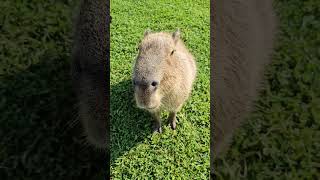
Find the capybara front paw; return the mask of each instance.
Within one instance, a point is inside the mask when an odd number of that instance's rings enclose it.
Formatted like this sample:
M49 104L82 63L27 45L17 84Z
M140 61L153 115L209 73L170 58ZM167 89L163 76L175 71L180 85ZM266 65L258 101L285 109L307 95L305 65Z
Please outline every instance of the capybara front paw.
M162 129L161 126L154 126L153 129L153 133L159 132L157 133L162 133Z
M173 131L174 130L176 129L176 123L177 122L173 121L171 123L170 121L170 125Z

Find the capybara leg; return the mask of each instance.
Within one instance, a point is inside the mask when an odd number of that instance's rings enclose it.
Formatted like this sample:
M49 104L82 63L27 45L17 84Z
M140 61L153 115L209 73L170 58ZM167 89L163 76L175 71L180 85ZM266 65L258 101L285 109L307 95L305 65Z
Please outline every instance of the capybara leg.
M162 133L161 125L160 112L161 111L155 111L157 112L152 112L153 120L153 132L157 132Z
M174 131L176 128L176 112L170 112L169 115L168 119L171 127Z

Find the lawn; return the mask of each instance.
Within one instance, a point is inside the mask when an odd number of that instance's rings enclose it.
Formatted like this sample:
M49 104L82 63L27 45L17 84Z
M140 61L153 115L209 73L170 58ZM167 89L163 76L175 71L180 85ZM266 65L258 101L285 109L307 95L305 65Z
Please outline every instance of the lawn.
M111 154L111 173L114 179L170 179L174 177L178 179L209 179L209 140L210 136L209 121L210 103L209 99L210 61L210 16L209 1L180 0L171 2L162 0L136 1L121 1L111 0L111 14L112 18L111 31L111 75L111 139L112 143ZM198 74L191 96L178 114L178 122L176 131L171 130L166 120L167 114L162 114L163 134L151 134L151 115L137 108L134 101L131 78L134 61L137 54L137 46L147 28L153 31L161 31L174 32L176 28L180 28L182 38L197 60Z
M7 180L23 179L28 180L43 179L47 180L68 179L88 179L99 174L106 163L100 154L95 152L90 148L83 146L82 137L78 136L79 132L78 124L71 129L72 121L76 120L76 114L74 94L71 90L69 67L71 47L72 14L78 2L74 0L52 2L44 0L22 1L3 0L0 4L0 112L0 179Z
M267 82L267 86L261 93L261 95L257 102L257 110L248 119L247 123L237 132L230 150L225 158L221 158L217 162L216 176L221 179L320 179L320 173L320 75L320 2L317 0L308 0L304 1L298 0L276 0L275 7L280 20L280 32L278 36L278 40L273 58L273 62L268 69Z

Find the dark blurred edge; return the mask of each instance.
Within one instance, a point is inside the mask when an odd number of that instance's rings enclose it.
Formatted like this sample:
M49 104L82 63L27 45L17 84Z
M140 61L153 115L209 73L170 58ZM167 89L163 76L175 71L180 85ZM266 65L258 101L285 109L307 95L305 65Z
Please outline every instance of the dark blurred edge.
M107 37L107 43L108 41L106 52L107 50L106 65L107 66L105 66L107 70L106 73L107 90L107 114L110 115L110 71L111 73L110 68L110 26L112 19L110 15L110 0L106 0L107 6L107 12L108 10L106 21L107 21L106 26L107 24L107 32L108 30ZM107 139L108 145L107 150L106 165L105 170L106 168L106 179L110 179L110 165L111 157L110 152L111 154L110 146L111 142L110 129L111 124L110 123L110 116L108 116L107 119Z
M217 37L215 29L216 29L215 25L216 19L215 21L216 15L216 8L217 10L216 0L210 0L210 176L211 178L209 179L215 179L214 176L214 166L213 162L214 152L213 146L214 142L213 143L214 133L214 127L213 120L214 122L213 116L214 109L213 104L214 97L213 99L213 76L214 72L213 71L213 67L216 55L215 50L217 46L216 37Z
M91 148L85 149L79 149L79 154L83 154L87 155L92 153L92 160L96 164L92 164L92 162L79 162L79 166L95 166L89 169L96 169L92 171L103 171L105 179L110 179L110 121L108 116L107 127L108 136L107 134L108 147L106 148L106 152L97 151ZM38 75L48 75L48 73L57 73L53 71L46 72L42 71L43 67L47 67L51 66L50 61L45 62L41 62L37 65L33 65L24 72L17 75L7 77L3 76L5 80L3 84L8 86L8 87L12 86L24 77L23 73L28 74L34 73L36 77L41 77ZM108 13L106 18L107 34L107 55L105 63L106 72L105 77L108 91L107 92L107 111L108 115L110 114L109 106L110 92L110 31L110 25L111 21L110 12L110 1L106 0ZM74 102L74 97L69 99L65 99L63 106L57 108L60 110L70 105ZM57 118L60 114L56 114L56 111L51 114L45 114L41 118L49 116L53 118ZM66 90L70 94L74 94L70 91L70 87L63 87L60 85L56 88L60 90L62 89ZM78 127L74 127L75 130L70 130L65 134L72 135L76 135L73 133L78 131ZM71 143L71 139L74 137L66 137L66 139L59 139ZM83 174L83 176L77 178L82 179L82 178L86 179L86 172L79 172L79 174ZM1 172L0 174L0 179L6 179ZM34 171L33 176L41 176L35 172ZM47 162L43 162L42 166L47 166ZM30 177L18 177L24 180L24 178L28 179ZM67 71L63 70L63 74L67 75ZM59 102L61 99L61 97L56 97ZM43 82L47 82L50 80L44 79ZM48 57L43 57L47 60L51 59ZM26 171L29 170L28 167L24 167ZM67 117L73 117L70 113ZM61 67L66 68L64 63ZM61 113L65 116L66 111ZM77 142L75 146L80 147ZM57 175L57 179L60 179L58 173ZM30 100L20 100L29 102ZM18 171L15 168L13 171L14 172ZM36 129L33 133L37 134ZM11 84L7 83L7 82L11 81ZM69 81L65 83L69 85ZM16 165L20 168L20 164ZM54 86L54 83L49 85ZM43 76L43 78L49 78L44 76ZM73 146L72 143L68 145ZM37 98L41 97L40 94ZM64 157L66 155L60 155ZM17 173L16 176L20 176ZM25 87L26 89L29 87ZM57 147L58 149L61 147ZM78 155L74 155L75 157ZM58 156L58 154L55 155ZM67 166L69 165L65 164ZM77 167L74 168L77 169Z

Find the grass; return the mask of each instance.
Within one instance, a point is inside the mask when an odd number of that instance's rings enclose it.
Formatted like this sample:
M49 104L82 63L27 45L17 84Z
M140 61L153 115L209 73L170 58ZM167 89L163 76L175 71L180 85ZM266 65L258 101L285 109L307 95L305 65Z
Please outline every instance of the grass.
M268 70L268 81L266 89L261 92L261 96L257 102L257 111L252 114L248 121L237 133L231 148L226 157L221 159L217 163L216 176L221 179L319 179L320 175L320 90L320 53L319 49L320 45L320 3L316 0L308 0L304 1L296 0L276 0L275 7L280 20L280 32L275 52L273 58L274 60Z
M69 75L69 68L71 44L72 21L71 17L74 9L78 2L73 0L52 2L43 0L23 1L2 0L0 6L0 82L0 179L4 180L8 179L12 180L19 179L44 179L48 180L65 179L88 179L98 174L101 167L101 155L82 145L81 137L76 136L79 132L77 126L71 128L67 125L76 118L73 106L75 101L71 86Z
M112 143L111 156L111 173L114 179L170 179L174 177L178 179L209 179L209 139L210 135L209 120L210 103L209 98L209 84L210 40L209 1L184 1L180 0L171 2L151 0L143 2L135 1L119 1L111 0L111 9L112 22L111 27L111 80L111 139ZM180 28L183 40L196 58L199 71L192 95L178 115L177 131L172 131L165 120L167 114L162 115L164 132L160 134L151 134L151 115L135 107L133 96L131 78L134 59L137 54L136 48L144 33L147 28L156 31L174 32L176 28Z

